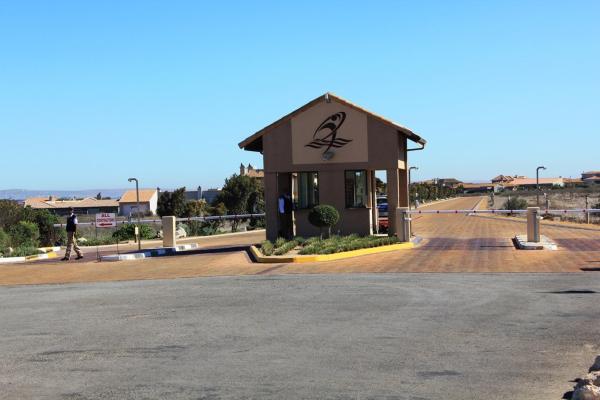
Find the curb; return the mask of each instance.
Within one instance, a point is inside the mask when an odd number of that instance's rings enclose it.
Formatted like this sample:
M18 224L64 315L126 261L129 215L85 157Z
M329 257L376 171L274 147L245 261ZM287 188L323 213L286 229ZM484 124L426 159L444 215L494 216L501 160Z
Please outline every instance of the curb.
M34 255L21 257L6 257L0 258L0 264L7 264L24 262L44 260L51 259L58 257L57 253L53 251L50 251L43 254Z
M518 235L514 238L518 248L522 250L556 250L558 249L557 245L544 235L540 235L540 242L527 242L527 235Z
M197 249L199 246L197 243L180 245L173 247L161 248L144 250L140 252L123 254L117 254L107 255L101 256L100 261L116 261L135 260L148 258L153 257L168 256L172 256L179 252L183 252Z
M415 243L411 241L403 243L355 250L331 254L311 255L277 256L266 256L262 255L256 246L250 246L249 250L256 262L261 263L303 263L312 262L331 261L338 260L360 256L381 253L398 250L414 249Z

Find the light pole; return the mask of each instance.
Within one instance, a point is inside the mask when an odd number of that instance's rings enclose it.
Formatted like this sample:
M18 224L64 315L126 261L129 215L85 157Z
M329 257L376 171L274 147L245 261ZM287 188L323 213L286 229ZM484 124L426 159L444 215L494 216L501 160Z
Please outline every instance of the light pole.
M409 168L408 173L408 182L409 200L409 204L408 206L410 211L411 207L410 195L411 187L411 171L414 170L418 170L418 167L413 166Z
M136 189L137 216L138 224L137 228L138 234L135 236L137 236L138 246L138 250L141 250L141 239L140 241L141 233L141 226L140 211L139 190L139 183L137 178L129 178L128 181L129 182L135 181Z
M539 207L540 206L539 197L540 188L539 183L539 173L540 169L545 170L546 170L546 167L544 166L538 166L536 169L536 187L537 191L536 196L537 207Z

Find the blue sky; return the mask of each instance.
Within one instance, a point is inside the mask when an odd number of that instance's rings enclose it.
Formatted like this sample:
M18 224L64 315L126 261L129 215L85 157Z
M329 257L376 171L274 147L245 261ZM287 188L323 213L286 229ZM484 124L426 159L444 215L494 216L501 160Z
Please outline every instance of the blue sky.
M260 128L328 90L413 129L429 141L426 151L411 153L410 163L419 167L414 178L453 177L470 180L486 180L500 173L534 175L536 165L547 165L547 176L578 176L582 170L600 169L600 1L504 1L252 2L146 1L1 1L0 6L0 188L79 189L102 187L127 187L127 177L136 175L145 187L217 186L243 162L262 166L260 155L239 150L237 143Z

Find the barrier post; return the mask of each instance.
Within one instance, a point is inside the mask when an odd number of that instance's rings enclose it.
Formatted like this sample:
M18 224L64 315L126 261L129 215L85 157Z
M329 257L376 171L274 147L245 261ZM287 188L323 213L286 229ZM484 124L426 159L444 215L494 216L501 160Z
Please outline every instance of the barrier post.
M163 247L176 247L176 217L172 216L162 216L163 240Z
M539 215L540 209L539 207L527 207L527 241L531 242L540 243L540 219Z
M411 220L408 207L398 207L396 213L396 217L397 221L396 225L398 229L396 234L401 242L409 242L411 238L411 226L410 224Z

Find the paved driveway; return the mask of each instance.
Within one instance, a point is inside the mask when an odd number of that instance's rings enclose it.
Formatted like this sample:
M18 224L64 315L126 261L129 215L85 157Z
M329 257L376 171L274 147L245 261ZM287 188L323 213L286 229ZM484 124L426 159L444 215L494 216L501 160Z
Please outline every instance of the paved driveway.
M515 250L510 238L517 234L526 232L526 223L522 220L491 217L440 214L436 215L418 215L414 217L414 231L426 240L415 249L396 251L330 262L299 264L257 264L252 262L244 247L264 240L264 231L228 236L217 236L197 239L202 250L194 254L114 263L89 261L80 263L67 263L58 261L0 266L0 284L25 284L153 279L226 275L318 273L322 274L343 273L404 272L580 272L587 269L586 274L597 274L600 269L600 228L567 225L557 226L543 225L542 232L556 241L559 246L559 251L527 251ZM444 209L471 209L479 203L480 197L456 199L436 204L431 208Z
M599 348L600 326L599 293L572 293L581 290L600 291L599 275L565 274L342 274L325 276L305 275L230 277L38 286L0 287L0 399L164 399L455 399L459 400L526 399L557 399L572 386L571 379L587 370Z

